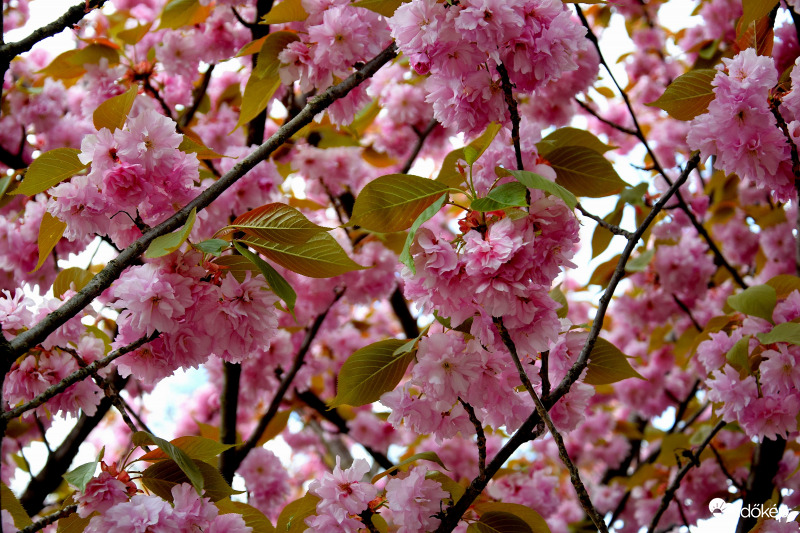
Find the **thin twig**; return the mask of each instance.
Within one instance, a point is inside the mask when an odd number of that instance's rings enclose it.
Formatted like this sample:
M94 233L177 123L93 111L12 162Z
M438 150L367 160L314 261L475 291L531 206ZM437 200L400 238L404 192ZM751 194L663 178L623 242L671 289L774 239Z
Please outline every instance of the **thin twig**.
M13 360L47 338L47 336L87 306L117 279L124 269L140 256L155 238L174 231L184 224L192 210L200 211L217 198L246 173L265 159L300 129L311 122L316 115L324 110L333 102L345 96L356 86L373 75L381 67L397 56L397 46L393 43L342 82L331 87L318 96L311 98L301 112L286 123L264 143L257 148L175 214L149 231L130 245L116 258L110 261L102 271L93 277L85 287L61 306L29 329L21 333L9 342L10 350L1 350L5 362L10 365Z
M648 533L654 533L660 519L668 507L680 485L682 480L695 465L701 454L710 443L713 438L727 423L721 420L710 432L698 448L696 452L693 453L690 461L680 469L675 478L665 492L658 509L652 519L648 529Z
M486 468L486 439L483 427L477 417L474 409L470 404L459 398L458 400L467 413L471 422L475 428L477 437L479 472L479 476L484 476Z
M575 208L582 213L581 214L595 221L601 226L614 234L623 236L629 240L633 237L633 233L623 229L616 225L612 224L593 214L587 211L578 203Z
M513 96L513 85L510 80L508 72L504 65L498 61L496 69L500 75L502 87L509 113L512 127L511 136L512 142L514 146L517 166L517 170L524 170L521 150L520 137L520 116L518 110L517 103Z
M691 321L693 325L698 332L702 332L703 328L697 321L693 315L690 308L681 300L673 293L672 295L674 300L679 307L685 312Z
M426 128L422 132L417 131L417 140L403 167L400 172L401 174L405 174L409 172L415 160L419 154L423 146L425 141L438 123L437 119L432 119L428 124Z
M633 136L637 136L637 132L635 130L625 127L607 119L601 116L598 112L591 108L588 104L577 98L575 98L576 103L587 112L601 122L623 133Z
M719 452L713 444L710 444L709 447L714 455L719 466L724 475L728 478L737 489L742 493L744 492L745 488L732 474L726 467L722 458Z
M602 517L595 507L581 479L579 471L569 456L563 438L556 428L549 415L548 411L534 390L522 367L515 345L501 319L494 317L494 323L505 345L511 354L522 380L529 392L540 418L545 422L559 450L559 456L569 473L572 484L577 494L580 503L586 513L592 521L597 529L603 533L607 533L608 529Z
M205 96L214 70L216 65L212 63L208 67L204 73L200 84L194 91L192 104L180 118L178 122L181 127L185 128L189 126L201 104Z
M342 289L337 289L333 300L329 305L315 320L311 326L307 329L305 337L296 355L292 367L284 376L267 411L261 418L249 439L237 449L235 456L232 460L233 466L233 471L235 471L250 451L256 447L267 426L277 413L286 393L290 387L294 378L304 363L304 359L312 344L319 330L333 305L341 298L344 293Z
M33 533L42 529L51 524L76 512L78 505L70 505L52 514L48 515L33 523L21 529L18 533Z

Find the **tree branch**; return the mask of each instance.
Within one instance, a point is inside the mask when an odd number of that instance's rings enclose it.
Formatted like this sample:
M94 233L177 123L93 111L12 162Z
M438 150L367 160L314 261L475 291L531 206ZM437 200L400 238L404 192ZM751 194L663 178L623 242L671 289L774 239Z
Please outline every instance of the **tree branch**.
M633 237L632 233L606 221L598 216L586 211L579 202L575 208L583 215L595 221L601 226L614 234L623 236L629 240Z
M223 367L224 371L223 390L220 405L220 443L225 444L237 444L237 432L236 428L241 371L242 369L240 364L223 361ZM235 447L221 452L219 463L221 474L226 481L231 485L235 472Z
M513 96L513 85L509 78L508 71L502 63L498 61L496 69L500 75L502 87L509 113L512 127L511 136L512 142L514 146L517 166L517 170L524 170L524 168L521 151L519 126L520 124L520 116L518 110L517 103Z
M51 524L76 512L78 507L76 504L65 507L54 513L46 516L34 523L21 529L18 533L33 533L42 529Z
M408 157L403 167L400 172L401 174L405 174L409 172L414 162L422 148L425 141L438 123L436 119L432 119L424 130L420 132L417 132L418 137L414 147Z
M105 268L91 279L85 287L56 310L47 315L44 319L10 341L11 351L5 356L14 359L45 339L51 333L88 305L117 279L124 269L139 257L154 239L182 227L193 208L199 211L206 207L246 173L267 157L304 126L310 123L317 114L323 111L333 102L345 96L356 86L371 76L397 55L396 45L392 43L374 58L346 79L310 100L299 114L286 123L266 141L175 214L149 231L129 246L116 258L108 262Z
M618 124L603 117L596 111L589 106L588 104L577 98L575 100L581 108L601 122L619 131L632 136L638 136L636 131Z
M486 464L486 439L483 427L476 415L474 408L468 403L459 398L458 400L467 413L471 422L475 428L477 437L478 456L479 476L485 476Z

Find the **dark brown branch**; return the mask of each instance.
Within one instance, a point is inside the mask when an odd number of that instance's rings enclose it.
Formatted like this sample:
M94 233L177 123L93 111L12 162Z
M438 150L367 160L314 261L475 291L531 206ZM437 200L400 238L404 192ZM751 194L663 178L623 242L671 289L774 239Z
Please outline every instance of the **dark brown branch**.
M477 437L478 456L479 476L485 475L486 465L486 439L483 427L476 415L474 408L468 403L459 398L459 401L467 413L471 422L475 428Z
M204 73L200 84L194 91L192 104L179 119L178 124L183 128L187 128L192 121L205 96L216 64L210 64Z
M633 236L632 233L617 226L609 223L598 216L587 211L578 203L575 208L583 215L595 221L601 226L616 235L620 235L630 240Z
M250 451L256 447L267 426L277 413L279 408L297 373L304 363L305 357L330 310L344 294L344 290L337 290L334 298L330 305L317 317L311 326L307 329L305 337L296 355L292 367L284 376L267 411L261 418L249 439L237 449L235 455L231 461L231 466L234 472Z
M696 320L688 306L673 293L672 295L674 300L679 307L684 311L691 321L693 325L698 332L702 332L703 328Z
M710 443L713 438L726 424L724 421L720 421L710 432L698 448L696 452L691 453L690 461L680 469L663 496L659 507L648 528L648 533L653 533L655 530L661 517L668 507L680 485L681 481L696 464L701 454Z
M23 158L21 154L14 154L9 151L0 145L0 163L1 163L11 169L22 169L27 168L28 164ZM24 134L23 137L24 140Z
M575 100L581 108L601 122L623 133L633 136L638 136L636 131L618 124L603 117L586 103L576 97Z
M414 147L408 157L400 173L405 174L409 172L414 162L422 148L426 139L437 125L439 123L434 119L432 119L423 131L417 131L417 135L418 137Z
M724 463L723 459L720 454L714 445L710 443L709 447L714 455L717 462L720 468L723 473L741 493L744 493L745 488L732 474L727 468Z
M406 338L411 339L416 338L420 333L416 318L412 315L402 292L398 286L390 296L390 304L402 327Z
M524 170L520 141L520 118L517 103L513 96L513 85L510 80L507 70L503 64L498 62L496 69L500 75L502 87L505 99L509 112L512 127L511 134L512 142L514 146L517 166L517 170Z
M241 372L242 368L240 364L225 361L223 364L224 374L223 389L220 404L220 443L225 444L237 444L236 426ZM234 467L236 451L234 447L225 451L220 455L219 466L221 474L226 481L231 485L237 465Z
M155 238L173 231L182 226L193 209L199 211L206 207L246 173L267 157L304 126L310 123L317 114L323 111L333 102L347 95L350 90L371 76L398 54L394 42L348 78L311 99L297 116L287 122L265 142L175 214L149 231L129 246L116 258L110 261L102 271L93 277L85 287L61 306L36 324L10 341L11 350L6 352L4 364L14 359L45 339L51 333L88 305L117 279L124 269L139 257Z
M77 511L77 505L70 505L52 514L46 516L28 526L26 526L17 533L33 533L40 530L53 523L72 514Z

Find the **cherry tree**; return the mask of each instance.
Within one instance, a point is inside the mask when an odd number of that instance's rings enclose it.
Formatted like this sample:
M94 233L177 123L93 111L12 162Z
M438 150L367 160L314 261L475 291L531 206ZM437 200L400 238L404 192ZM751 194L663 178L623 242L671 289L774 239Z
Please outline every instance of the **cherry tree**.
M691 6L659 0L564 3L558 0L85 0L19 41L0 41L3 82L0 106L0 359L2 363L2 531L173 532L450 532L670 531L693 526L736 501L743 505L736 531L798 531L785 515L800 506L800 323L800 160L799 23L795 0L702 0ZM158 411L144 400L164 379L191 368L199 378L190 395ZM36 3L4 1L3 33L24 25ZM606 35L625 31L634 49L609 65ZM55 56L46 39L64 31L74 36L74 48ZM670 30L660 19L675 9L691 26ZM56 420L71 424L66 436L54 441ZM588 282L579 281L587 266L581 254L594 259ZM44 457L41 470L29 464L36 447ZM78 460L79 448L93 450L89 463ZM276 440L289 446L279 458Z

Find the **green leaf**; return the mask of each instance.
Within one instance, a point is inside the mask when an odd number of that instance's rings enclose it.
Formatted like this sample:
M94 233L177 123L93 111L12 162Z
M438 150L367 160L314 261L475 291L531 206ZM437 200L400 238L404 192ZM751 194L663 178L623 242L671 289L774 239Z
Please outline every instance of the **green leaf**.
M272 291L285 302L290 312L294 311L297 297L296 293L290 284L270 265L258 256L237 242L234 242L234 245L241 255L253 263L260 271L264 277Z
M185 453L188 457L202 461L209 462L226 450L236 446L232 444L222 444L214 440L198 436L183 436L170 441L171 445ZM162 448L158 448L147 453L139 458L143 460L151 462L162 460L172 459Z
M490 511L481 516L479 520L470 524L467 529L467 533L532 533L531 529L522 518L510 513Z
M637 256L626 263L625 268L625 272L641 272L647 269L655 253L655 249L652 248L641 253Z
M283 432L286 427L292 412L291 408L286 410L277 412L270 422L267 425L257 442L257 446L262 446Z
M593 233L591 244L592 252L592 259L596 258L599 255L606 250L614 236L613 233L598 223ZM613 225L619 225L622 219L623 213L622 206L618 204L614 211L605 217L603 220Z
M401 6L406 0L359 0L352 5L355 7L360 7L365 8L384 16L385 17L392 17L397 8Z
M437 181L406 174L391 174L374 179L364 187L356 199L349 225L357 225L371 231L386 233L405 230L409 228L420 214L438 199L440 195L448 190L447 186Z
M604 143L591 133L587 131L571 127L563 127L554 131L537 144L537 149L542 156L546 158L546 153L558 147L569 146L580 146L591 149L601 154L611 149L612 147Z
M273 5L272 9L262 18L263 24L278 24L304 20L308 17L308 13L304 9L300 0L282 0L280 3Z
M526 506L512 503L492 502L476 505L475 510L480 514L482 522L487 523L493 527L503 527L505 515L510 515L522 521L520 525L521 529L514 530L502 529L496 529L496 531L517 531L521 532L530 530L533 533L550 533L549 527L540 514L534 510ZM491 518L486 515L494 515Z
M142 473L142 482L149 490L167 501L172 501L171 489L176 485L191 482L184 469L171 459L156 462ZM199 473L204 489L202 496L209 498L215 502L235 494L239 494L243 491L235 491L225 481L218 469L203 461L192 459L186 458Z
M169 234L160 236L153 240L145 253L145 257L150 258L155 258L164 256L177 251L188 238L193 227L196 217L196 209L194 207L190 213L184 226L180 229Z
M56 298L60 298L66 291L71 289L79 292L93 277L93 273L78 267L70 267L59 272L53 283L53 293Z
M193 246L203 252L211 255L218 256L225 250L230 247L230 242L220 239L210 239L193 244Z
M602 385L614 383L625 379L634 377L645 380L645 378L632 368L627 358L618 348L608 341L598 337L590 354L587 373L583 382L592 385Z
M108 62L109 66L119 64L119 54L118 50L104 44L93 43L80 49L66 51L62 53L50 62L45 68L37 72L53 79L70 80L83 76L86 72L85 64L99 64L101 60L105 58Z
M778 298L785 298L793 292L797 290L800 291L800 277L793 275L778 275L767 281L766 284L774 288Z
M779 2L779 0L742 0L743 14L739 22L739 27L746 28L752 23L768 15Z
M210 12L211 6L202 6L198 0L170 0L165 6L160 18L160 24L157 29L175 29L204 22Z
M69 483L77 488L82 492L85 491L86 486L90 480L94 478L95 472L98 465L104 454L104 447L103 447L94 461L81 465L69 472L63 475L63 478Z
M735 368L740 371L745 369L749 372L750 368L748 359L749 353L749 344L750 336L748 335L739 340L726 354L726 360Z
M400 381L416 352L412 351L398 356L393 353L407 341L396 339L388 339L371 344L355 352L349 357L340 370L337 381L337 395L329 404L330 408L342 405L361 406L377 401L381 395L394 389Z
M32 520L22 506L16 496L4 482L0 482L0 508L6 510L10 513L17 528L21 529L32 524Z
M249 211L236 218L232 224L217 232L218 235L225 235L238 230L248 235L282 244L303 244L308 242L314 235L326 232L332 229L320 226L312 222L296 208L280 203L271 203Z
M513 207L523 207L529 205L526 199L527 191L527 187L519 182L512 182L499 185L490 191L486 197L476 199L471 203L470 208L474 211L485 212L496 211Z
M280 64L278 56L285 46L289 43L300 39L294 32L280 31L268 35L258 54L256 67L248 79L242 99L239 119L234 130L252 120L264 110L280 85L281 81L278 71Z
M30 196L43 192L87 168L77 157L81 150L70 148L58 148L43 153L31 163L25 174L24 179L16 189L8 194L14 195L19 194Z
M199 494L203 494L204 482L203 476L196 464L186 453L169 442L153 435L145 431L139 431L133 434L132 439L133 443L138 446L151 445L155 445L165 452L168 457L176 464Z
M94 126L98 131L103 128L107 128L112 132L123 127L125 123L138 93L138 85L134 84L129 90L121 94L108 99L101 103L95 110L93 114L93 122Z
M445 185L450 188L460 188L465 180L465 176L460 172L457 164L459 160L465 159L464 148L459 148L452 151L446 155L442 164L440 171L435 180Z
M717 71L713 69L699 69L690 71L675 79L658 99L646 105L660 108L668 113L671 117L681 120L688 121L699 115L707 112L708 106L715 97L711 83L715 76Z
M556 183L564 187L576 196L595 197L605 197L619 193L627 185L618 175L609 161L600 154L592 149L579 146L566 146L553 149L547 155L547 160L556 172L557 176Z
M238 241L253 248L271 260L292 271L308 277L319 278L325 278L334 277L355 270L360 270L368 268L355 263L336 240L329 233L324 232L316 234L303 244L296 245L276 243L255 237L249 236Z
M633 187L626 187L620 194L620 199L627 204L639 206L646 206L643 197L647 193L648 183L641 183Z
M496 167L496 173L499 177L510 175L514 177L521 183L527 187L532 189L541 190L547 193L561 198L570 209L574 209L577 204L577 199L571 192L560 185L540 175L527 171L512 170Z
M273 533L275 528L266 516L259 510L252 506L242 502L233 501L228 498L217 501L215 505L220 510L220 514L227 514L234 513L242 516L247 526L252 528L252 533Z
M126 44L133 45L137 44L150 30L154 22L148 22L139 25L132 28L120 31L116 35L117 38Z
M465 494L465 487L441 472L434 470L430 470L426 475L426 479L431 479L440 483L443 490L449 492L451 500L455 503Z
M192 153L196 154L197 158L202 160L211 159L218 159L226 156L218 153L209 148L188 134L184 133L183 138L178 148L181 151L188 154Z
M800 324L792 322L777 324L769 333L757 333L756 336L762 344L771 344L779 342L785 342L797 345L800 345Z
M443 194L440 198L423 211L414 222L409 230L403 249L398 259L413 272L416 273L414 262L410 252L410 248L415 238L415 234L419 227L439 212L448 198L448 194Z
M54 248L60 240L67 226L64 222L52 216L49 212L45 212L40 226L38 238L38 249L39 253L37 265L31 272L37 271L44 263Z
M93 517L99 514L96 510L95 512L85 518L81 518L77 513L73 513L63 518L58 521L57 533L83 533Z
M254 54L259 52L268 35L266 35L255 40L251 41L241 48L237 54L233 57L241 57Z
M372 478L371 483L375 483L382 478L403 467L419 460L425 460L434 462L446 470L448 470L435 452L430 451L417 453L398 463L389 469L382 472L376 475Z
M259 274L260 272L256 265L246 258L240 255L230 255L217 258L213 261L213 265L218 265L228 271L239 283L243 282L246 277L247 272L251 272L253 276Z
M490 145L496 136L498 132L502 129L502 125L498 123L491 123L482 135L470 143L469 145L464 148L464 158L468 165L472 166L480 157Z
M550 290L549 295L553 300L562 306L557 310L557 314L558 318L566 318L568 314L569 309L568 302L565 295L561 289L560 290L560 285Z
M777 300L777 294L775 289L768 285L756 285L748 288L737 294L729 296L727 300L728 305L735 310L747 315L762 318L772 323L772 316Z
M278 517L276 531L280 533L300 533L308 528L304 521L308 517L316 514L316 507L320 498L312 494L308 493L301 498L290 503L283 509Z

